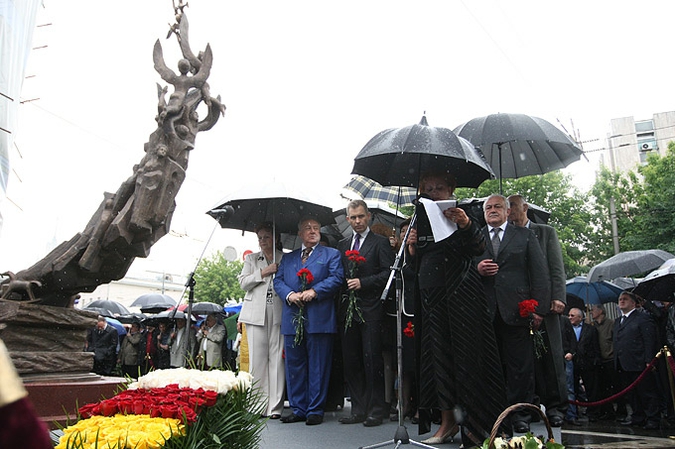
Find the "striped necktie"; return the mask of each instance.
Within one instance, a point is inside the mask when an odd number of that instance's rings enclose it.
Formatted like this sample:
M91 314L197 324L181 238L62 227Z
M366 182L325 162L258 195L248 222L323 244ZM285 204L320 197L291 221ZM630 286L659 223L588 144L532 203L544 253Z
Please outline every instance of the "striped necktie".
M306 263L308 258L312 251L312 247L307 247L303 250L302 254L302 258L301 259L303 264Z

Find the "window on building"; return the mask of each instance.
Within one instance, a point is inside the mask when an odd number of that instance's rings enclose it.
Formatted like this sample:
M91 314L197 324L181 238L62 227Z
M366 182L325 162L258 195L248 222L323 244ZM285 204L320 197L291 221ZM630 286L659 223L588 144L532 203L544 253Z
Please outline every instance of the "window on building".
M653 120L646 120L644 121L639 121L635 122L635 127L636 133L638 133L654 131L654 124Z

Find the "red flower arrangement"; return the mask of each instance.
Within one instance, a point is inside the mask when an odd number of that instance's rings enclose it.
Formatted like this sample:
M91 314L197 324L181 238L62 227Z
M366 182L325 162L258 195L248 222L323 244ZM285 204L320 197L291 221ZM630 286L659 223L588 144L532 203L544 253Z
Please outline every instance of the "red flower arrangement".
M519 315L524 318L530 317L530 334L533 335L535 355L540 359L547 350L543 338L543 331L539 330L533 331L533 319L532 317L539 305L538 301L534 299L520 301L518 305L519 309Z
M183 419L184 415L188 423L195 422L199 413L203 407L210 407L216 404L218 393L214 391L207 391L203 389L180 388L175 383L162 388L142 389L129 389L121 392L109 399L103 400L97 403L88 404L79 408L78 412L83 419L96 415L111 416L118 414L145 414L156 417Z
M304 305L299 305L299 311L293 316L293 322L295 325L295 331L294 346L300 345L304 337L304 331L306 319L304 315ZM310 270L306 268L302 268L297 272L297 276L300 278L301 286L301 292L306 290L309 285L314 281L314 277Z
M355 311L361 320L361 321L365 321L359 306L358 305L358 297L356 294L355 290L349 290L348 294L343 295L343 301L348 301L346 316L345 331L351 326ZM359 264L366 262L365 257L361 256L358 250L346 250L345 255L349 261L348 274L348 278L354 278Z
M537 300L533 299L523 300L518 304L519 308L519 315L524 318L530 317L536 310L539 304Z
M407 325L403 330L403 332L406 337L413 338L415 337L414 327L414 323L413 325L412 321L408 321Z

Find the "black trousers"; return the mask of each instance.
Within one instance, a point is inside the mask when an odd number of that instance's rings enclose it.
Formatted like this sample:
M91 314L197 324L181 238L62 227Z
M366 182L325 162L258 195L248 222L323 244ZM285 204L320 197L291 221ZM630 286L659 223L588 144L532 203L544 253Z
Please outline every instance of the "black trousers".
M535 394L535 370L533 338L528 327L506 325L498 312L495 317L495 332L505 376L507 401L508 405L522 402L533 403ZM513 421L531 422L532 416L526 411L518 411L511 414Z
M347 387L351 397L352 413L382 419L389 416L385 405L384 392L384 363L382 355L382 320L370 320L362 323L353 322L347 330L341 329L343 362L344 366L344 374Z

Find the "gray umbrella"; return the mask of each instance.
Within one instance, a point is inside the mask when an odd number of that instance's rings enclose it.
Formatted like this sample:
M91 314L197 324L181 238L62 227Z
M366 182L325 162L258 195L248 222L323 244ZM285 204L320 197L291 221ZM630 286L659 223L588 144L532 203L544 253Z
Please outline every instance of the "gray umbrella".
M563 168L580 159L584 151L564 133L546 120L522 114L497 113L482 117L475 118L455 128L454 132L466 139L481 150L489 164L500 180L500 192L502 192L502 178L519 178L525 176L543 174Z
M405 127L381 131L369 141L355 157L352 173L362 175L378 182L384 186L399 186L418 187L420 175L426 171L435 170L445 171L454 176L459 187L478 187L484 180L494 178L494 173L480 151L464 138L459 137L449 129L429 126L424 115L419 124Z
M588 277L589 282L593 282L601 280L609 280L624 276L630 276L645 273L661 266L666 260L675 258L675 255L662 250L654 249L649 250L622 252L610 258L591 268Z

